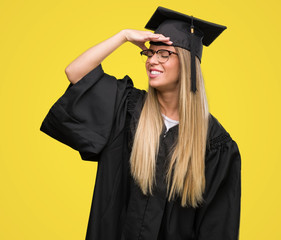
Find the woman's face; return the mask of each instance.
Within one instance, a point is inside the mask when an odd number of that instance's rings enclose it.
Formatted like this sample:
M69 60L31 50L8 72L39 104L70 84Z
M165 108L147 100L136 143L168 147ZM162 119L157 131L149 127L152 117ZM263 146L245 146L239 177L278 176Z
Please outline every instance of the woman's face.
M156 54L155 53L152 57L147 59L146 64L146 69L149 79L149 85L154 88L155 88L159 91L173 91L178 89L179 78L180 66L179 59L177 55L173 54L170 55L168 61L164 63L159 62ZM171 51L176 52L175 48L172 46L160 46L152 45L151 44L150 49L156 51L160 49L165 49Z

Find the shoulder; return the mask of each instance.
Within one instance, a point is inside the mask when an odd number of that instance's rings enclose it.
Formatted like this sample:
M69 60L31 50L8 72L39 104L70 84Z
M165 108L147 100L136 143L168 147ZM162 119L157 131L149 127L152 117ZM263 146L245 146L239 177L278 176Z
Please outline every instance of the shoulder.
M129 96L128 107L129 112L132 114L135 112L139 113L136 115L139 115L142 108L147 95L147 92L144 90L143 90L133 87L130 92Z
M209 179L215 179L214 175L221 180L228 176L233 180L239 178L241 169L241 158L239 149L237 144L230 135L216 118L210 113L209 120L209 125L207 142L205 164L206 162L206 177Z
M215 117L210 113L209 114L209 123L207 137L207 149L210 150L215 149L227 143L232 141L232 139L230 135L221 124L217 118Z

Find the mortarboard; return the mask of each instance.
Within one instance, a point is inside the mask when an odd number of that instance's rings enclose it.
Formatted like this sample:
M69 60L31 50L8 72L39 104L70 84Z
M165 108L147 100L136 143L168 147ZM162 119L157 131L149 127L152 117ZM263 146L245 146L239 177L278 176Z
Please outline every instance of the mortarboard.
M173 42L172 46L179 47L189 50L191 54L191 89L195 94L196 90L196 77L195 56L197 56L201 63L203 45L209 46L227 27L209 22L190 16L162 7L158 7L144 28L155 31L155 33L163 34L166 37L170 37L170 41ZM168 45L160 42L152 42L151 40L150 44L157 45Z

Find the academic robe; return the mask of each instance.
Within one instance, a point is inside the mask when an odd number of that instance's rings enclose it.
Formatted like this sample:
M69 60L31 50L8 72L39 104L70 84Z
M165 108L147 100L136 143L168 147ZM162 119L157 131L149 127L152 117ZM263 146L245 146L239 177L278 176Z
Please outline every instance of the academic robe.
M166 187L164 182L163 173L168 160L168 153L178 134L178 126L174 126L166 133L165 126L160 137L160 146L158 156L156 160L156 185L152 196L144 196L130 174L129 160L134 134L146 94L146 92L135 88L131 79L127 76L119 80L105 73L100 65L87 74L76 84L70 84L65 92L54 104L43 121L40 130L57 140L80 152L82 160L98 161L98 167L92 203L86 236L86 240L218 240L237 240L239 235L241 184L241 160L239 150L236 143L213 115L209 114L209 125L205 161L206 188L203 195L204 201L198 208L186 207L181 207L179 198L169 202L165 196Z

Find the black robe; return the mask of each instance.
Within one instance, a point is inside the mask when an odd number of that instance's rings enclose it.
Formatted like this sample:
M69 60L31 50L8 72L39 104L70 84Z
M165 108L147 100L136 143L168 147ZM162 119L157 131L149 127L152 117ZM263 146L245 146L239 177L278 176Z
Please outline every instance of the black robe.
M87 240L175 240L231 240L238 239L239 231L241 187L241 162L239 150L236 143L221 125L215 117L210 114L205 163L206 188L203 196L205 201L199 208L181 207L179 198L170 202L166 201L165 192L166 188L163 178L163 174L169 150L178 135L178 126L172 127L165 135L165 128L160 137L160 146L156 166L156 185L153 196L144 196L130 175L129 166L129 160L134 132L143 104L146 95L145 91L134 88L132 80L127 76L119 80L114 77L104 73L100 64L75 84L70 84L64 94L51 108L41 125L40 130L59 141L78 151L83 160L98 161L98 167L93 198L86 237Z

